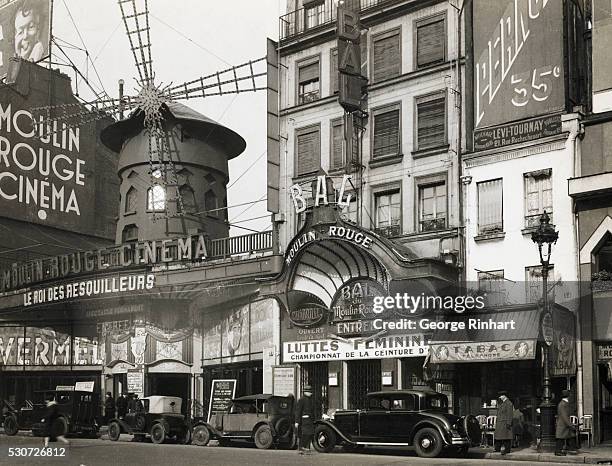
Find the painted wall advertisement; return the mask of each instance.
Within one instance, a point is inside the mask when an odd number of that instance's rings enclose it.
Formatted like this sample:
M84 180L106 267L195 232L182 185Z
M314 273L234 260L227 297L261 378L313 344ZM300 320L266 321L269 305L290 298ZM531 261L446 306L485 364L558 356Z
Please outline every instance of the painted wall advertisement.
M5 0L0 3L0 76L6 75L9 58L16 56L26 60L36 62L48 56L49 52L48 48L50 31L50 0Z
M563 52L563 2L555 0L473 0L474 20L474 108L475 128L479 129L560 111L564 109L564 85Z

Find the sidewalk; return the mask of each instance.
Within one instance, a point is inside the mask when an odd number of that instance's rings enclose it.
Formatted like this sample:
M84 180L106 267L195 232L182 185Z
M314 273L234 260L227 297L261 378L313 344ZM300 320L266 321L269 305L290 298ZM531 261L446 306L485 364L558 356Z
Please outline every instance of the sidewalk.
M527 461L532 463L539 462L549 462L579 464L612 464L612 445L608 444L607 445L580 449L578 455L556 456L552 453L538 453L536 449L531 447L527 447L519 449L513 449L510 454L502 456L499 452L494 452L493 448L476 448L470 449L470 457L475 457L498 460Z

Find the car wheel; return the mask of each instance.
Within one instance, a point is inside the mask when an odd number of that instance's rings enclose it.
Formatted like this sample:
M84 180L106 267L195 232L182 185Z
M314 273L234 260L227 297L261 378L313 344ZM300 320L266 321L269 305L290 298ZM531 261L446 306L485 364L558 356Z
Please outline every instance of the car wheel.
M428 458L433 458L439 456L444 446L442 438L439 432L434 428L423 428L417 432L414 438L414 446L418 456Z
M283 441L290 440L289 438L293 433L292 429L292 425L288 418L281 418L276 422L275 426L275 430L277 434Z
M254 435L254 439L256 447L260 449L269 449L273 445L274 439L271 428L267 425L262 425L257 428Z
M327 453L332 451L336 444L336 435L334 431L327 426L323 425L322 426L316 426L313 441L313 445L317 451Z
M63 417L58 417L53 423L51 427L51 431L55 437L64 436L68 433L68 424L67 420Z
M18 427L16 419L12 416L9 416L4 419L4 430L6 435L12 436L16 435L18 431Z
M176 436L176 440L181 444L186 445L190 443L192 439L192 435L191 430L189 427L185 427L185 429Z
M154 444L161 444L165 441L166 435L165 429L164 428L162 424L158 423L152 426L150 433L151 439Z
M207 446L211 438L211 434L208 428L204 425L198 425L193 429L192 436L192 444L200 446Z
M138 414L137 414L134 420L134 426L135 430L140 431L145 431L146 427L146 418L144 414L140 413Z
M112 421L109 426L108 429L108 435L111 441L118 441L120 437L121 432L121 428L118 422L114 421Z

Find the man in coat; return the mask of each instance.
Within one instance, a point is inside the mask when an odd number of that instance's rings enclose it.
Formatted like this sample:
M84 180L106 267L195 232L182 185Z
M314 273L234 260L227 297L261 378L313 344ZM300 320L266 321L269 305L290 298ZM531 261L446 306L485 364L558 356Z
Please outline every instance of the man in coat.
M555 456L565 456L568 452L571 454L576 454L575 448L573 448L573 441L575 438L575 425L572 424L570 418L570 406L569 402L570 392L569 390L562 390L562 398L558 405L557 410L556 431L555 435L556 439L556 447Z
M113 397L112 396L111 392L107 392L106 394L105 405L105 421L108 425L108 423L115 415L115 401Z
M495 428L496 451L499 445L499 450L503 456L511 452L511 442L513 437L512 430L513 414L514 408L512 403L508 397L506 391L500 391L498 395L500 401L497 408L497 412Z
M312 389L310 385L306 385L303 389L303 395L297 402L295 410L295 428L297 432L299 443L298 450L299 454L304 454L307 447L309 455L311 453L310 446L314 433L314 414L312 397Z
M127 412L128 401L125 395L125 393L122 393L116 401L117 415L120 418L124 418Z

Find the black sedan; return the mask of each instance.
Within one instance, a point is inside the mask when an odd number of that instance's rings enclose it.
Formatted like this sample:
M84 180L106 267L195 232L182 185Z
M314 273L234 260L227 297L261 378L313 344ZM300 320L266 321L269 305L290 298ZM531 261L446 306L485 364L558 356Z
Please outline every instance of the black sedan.
M445 395L431 390L394 390L368 393L368 408L364 410L340 410L333 413L329 419L317 421L315 425L314 447L321 452L329 452L338 444L349 450L356 450L365 446L413 446L419 456L429 458L438 457L445 448L458 455L466 455L469 447L480 442L480 427L478 421L471 415L460 417L448 413L448 400Z

